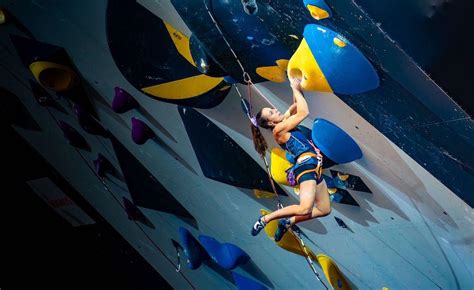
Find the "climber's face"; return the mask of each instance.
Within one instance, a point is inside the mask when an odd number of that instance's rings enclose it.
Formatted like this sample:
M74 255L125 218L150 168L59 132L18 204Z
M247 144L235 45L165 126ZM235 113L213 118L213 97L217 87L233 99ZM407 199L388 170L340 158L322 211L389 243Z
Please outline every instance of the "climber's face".
M276 109L272 108L263 108L262 111L262 117L266 120L267 120L268 125L273 127L274 126L282 121L284 117L283 114Z

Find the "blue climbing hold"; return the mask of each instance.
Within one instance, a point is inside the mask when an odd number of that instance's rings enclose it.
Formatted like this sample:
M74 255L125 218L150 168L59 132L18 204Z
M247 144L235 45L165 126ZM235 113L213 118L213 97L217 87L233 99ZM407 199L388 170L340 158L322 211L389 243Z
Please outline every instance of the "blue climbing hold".
M238 290L267 290L268 288L261 284L251 279L241 275L235 272L231 272Z
M199 268L202 262L210 258L206 251L192 235L186 228L180 227L179 230L180 241L181 241L184 253L187 259L187 264L189 268L193 270Z
M340 164L354 161L362 157L362 151L355 141L349 135L336 125L324 119L316 119L313 126L312 133L312 138L315 145L327 156L332 160Z
M307 24L303 34L313 56L329 84L333 92L341 94L356 94L368 91L379 87L379 78L373 66L359 50L343 36L323 26L312 24Z
M251 258L243 250L236 246L232 244L228 243L219 243L218 241L211 237L203 235L199 235L199 240L210 256L218 265L227 270L231 270L238 266L246 263Z

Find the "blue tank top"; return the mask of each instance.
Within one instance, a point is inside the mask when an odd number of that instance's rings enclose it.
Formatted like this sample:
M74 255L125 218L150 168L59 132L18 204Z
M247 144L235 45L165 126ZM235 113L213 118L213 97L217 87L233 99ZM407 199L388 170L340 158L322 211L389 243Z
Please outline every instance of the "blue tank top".
M293 159L297 159L297 157L303 153L307 152L311 152L315 153L313 146L311 145L309 141L306 137L301 131L297 130L293 130L288 133L290 133L290 137L285 144L280 144L281 148L286 150L291 156Z

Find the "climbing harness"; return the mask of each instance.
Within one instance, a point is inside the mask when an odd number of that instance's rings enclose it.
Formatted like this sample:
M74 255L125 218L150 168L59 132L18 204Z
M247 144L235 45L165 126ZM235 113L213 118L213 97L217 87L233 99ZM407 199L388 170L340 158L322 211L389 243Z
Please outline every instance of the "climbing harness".
M296 186L300 177L306 173L315 172L317 176L317 180L318 182L321 178L322 173L323 157L319 149L315 146L311 140L307 140L312 147L315 153L309 152L305 152L298 156L298 159L296 159L296 156L289 151L286 144L286 150L292 157L295 161L295 164L286 170L287 176L287 181L290 186ZM317 164L315 168L313 169L304 170L304 171L295 176L295 172L297 168L297 166L305 162L311 158L316 158ZM289 137L297 141L301 146L305 146L300 140L292 135Z

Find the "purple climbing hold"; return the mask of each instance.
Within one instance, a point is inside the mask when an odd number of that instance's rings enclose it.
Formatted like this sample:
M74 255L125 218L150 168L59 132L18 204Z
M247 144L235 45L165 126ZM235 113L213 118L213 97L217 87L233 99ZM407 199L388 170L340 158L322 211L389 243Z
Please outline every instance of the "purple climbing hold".
M103 155L99 153L98 156L98 158L93 161L97 175L103 178L105 177L106 173L113 173L115 169L108 159L106 159Z
M123 113L128 111L132 109L136 109L140 107L138 103L128 92L123 89L119 87L115 87L115 94L112 105L112 109L117 113Z
M141 145L145 143L148 140L155 137L155 136L154 132L150 129L150 127L140 120L134 117L131 118L132 126L132 132L131 130L132 139L136 144Z
M108 137L107 130L86 111L85 111L83 107L77 104L74 104L73 107L75 113L78 119L80 126L87 132L94 135L99 135L104 137Z
M61 129L63 132L65 137L69 144L75 147L89 151L91 151L91 147L90 146L82 135L78 134L80 133L70 125L67 123L63 121L59 121L58 124Z

